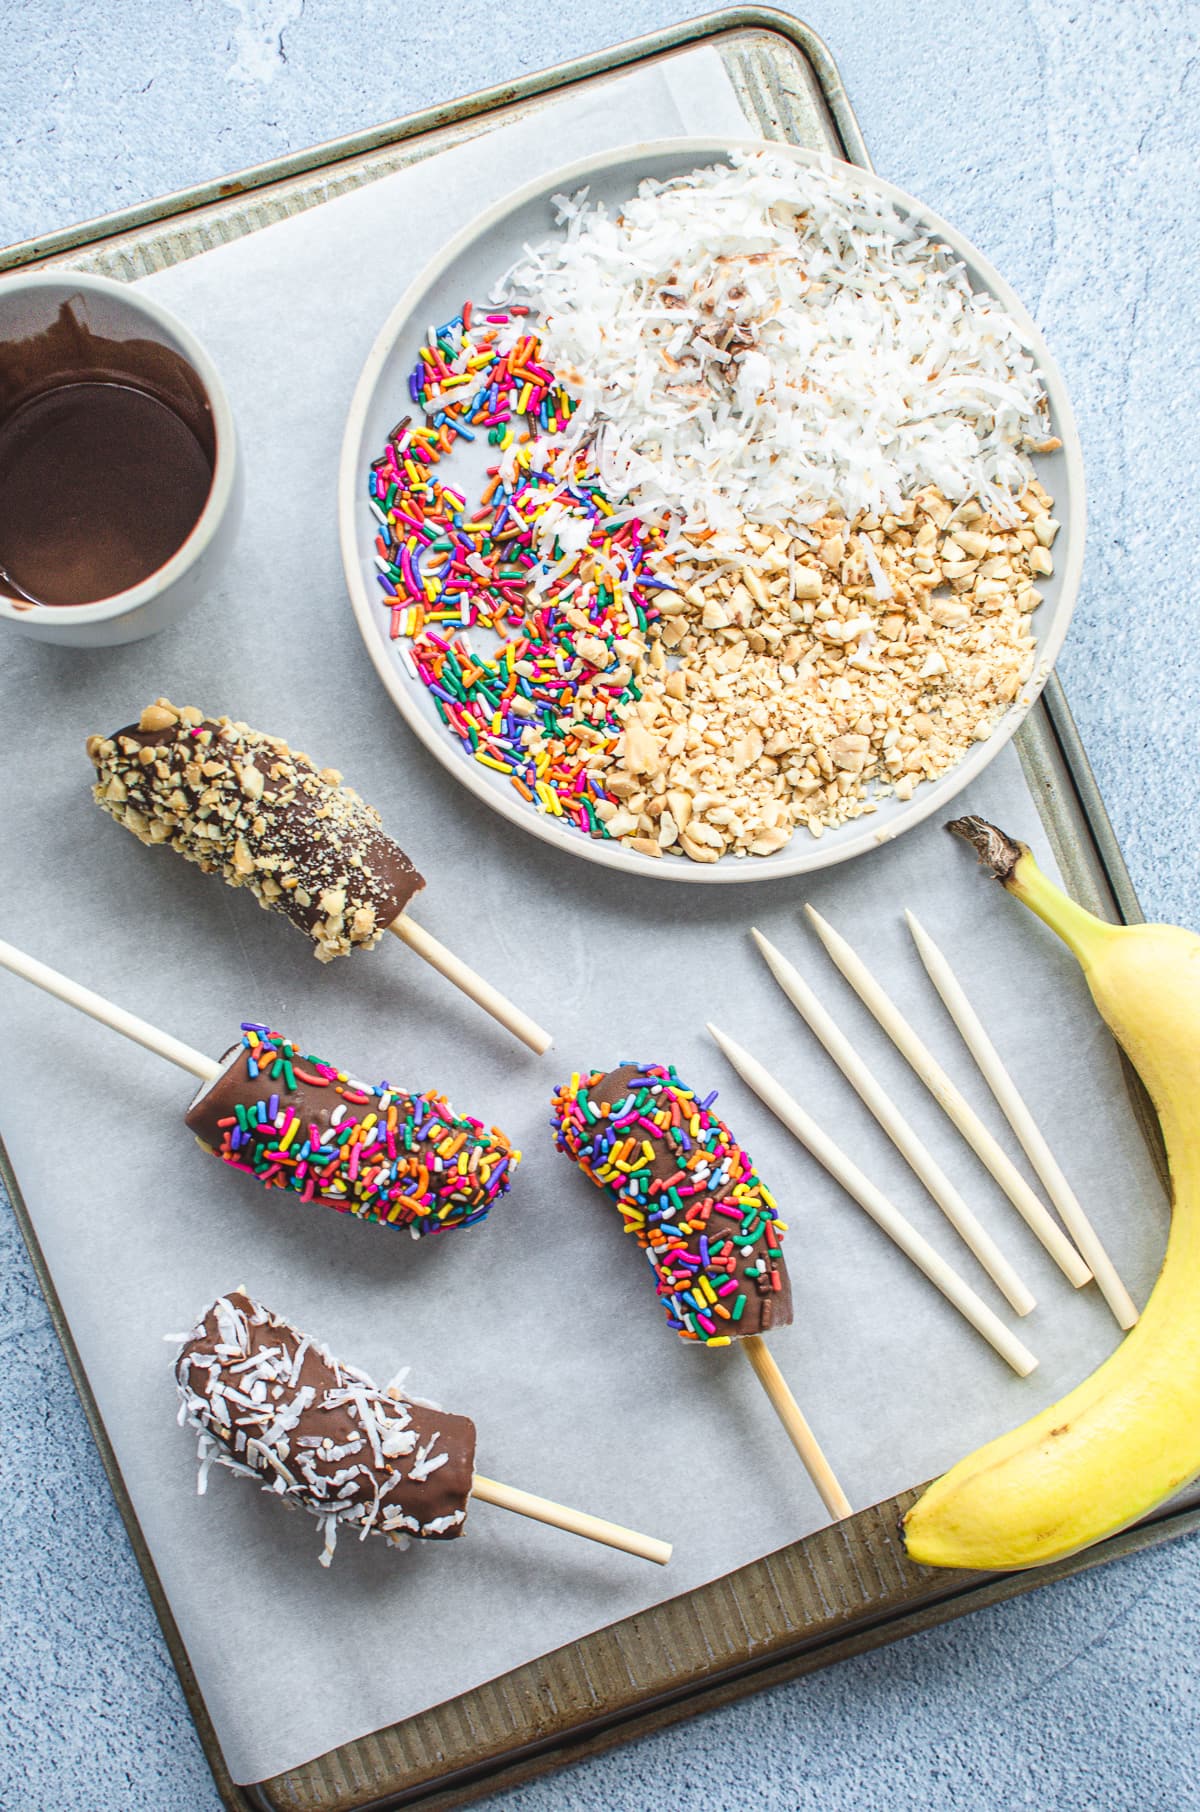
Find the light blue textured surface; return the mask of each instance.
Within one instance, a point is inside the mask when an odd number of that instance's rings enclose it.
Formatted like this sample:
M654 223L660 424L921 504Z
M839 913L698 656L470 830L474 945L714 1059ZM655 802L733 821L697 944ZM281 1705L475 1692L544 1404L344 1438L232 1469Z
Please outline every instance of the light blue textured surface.
M959 225L1013 282L1048 336L1075 399L1089 476L1090 546L1083 594L1060 669L1144 905L1149 915L1200 924L1193 828L1200 775L1196 416L1200 395L1194 266L1200 235L1200 12L1186 0L1004 0L986 7L963 0L816 0L803 10L837 57L879 169ZM506 1812L604 1808L731 1812L760 1805L806 1812L968 1808L1175 1812L1200 1805L1195 1776L1200 1544L1191 1539L1031 1595L498 1798ZM390 0L197 0L167 8L141 0L6 0L0 7L5 103L0 123L0 242L10 241L333 136L688 16L655 0L616 0L592 16L510 0L498 48L495 11L474 0L409 9ZM11 1217L1 1215L0 1400L4 1516L0 1521L0 1801L3 1812L209 1812L217 1798Z

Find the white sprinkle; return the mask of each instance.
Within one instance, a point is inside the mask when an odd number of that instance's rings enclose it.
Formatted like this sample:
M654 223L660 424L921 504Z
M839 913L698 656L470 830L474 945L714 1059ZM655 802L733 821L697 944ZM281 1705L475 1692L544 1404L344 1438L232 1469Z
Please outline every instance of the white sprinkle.
M560 236L524 253L497 290L504 300L527 299L539 310L544 360L559 372L580 404L563 439L572 447L589 442L605 489L669 529L736 529L744 518L801 527L835 504L848 515L891 510L932 483L954 502L976 495L989 507L1006 505L1034 471L1024 447L1047 431L1041 380L1015 321L986 293L972 291L961 264L891 203L831 162L811 168L775 151L733 153L729 161L666 183L645 180L617 219L582 196L559 198Z

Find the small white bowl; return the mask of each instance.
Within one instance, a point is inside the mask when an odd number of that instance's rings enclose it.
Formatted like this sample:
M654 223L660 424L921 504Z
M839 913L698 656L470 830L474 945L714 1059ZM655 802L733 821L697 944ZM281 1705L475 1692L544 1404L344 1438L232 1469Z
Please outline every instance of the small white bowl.
M0 340L23 339L51 328L65 304L89 331L113 340L146 340L173 350L190 366L206 392L215 431L215 456L212 481L206 504L186 540L163 566L137 585L112 596L81 605L36 605L0 594L0 618L23 633L43 641L78 647L110 646L145 638L179 619L197 601L229 553L241 513L242 475L231 408L213 361L188 329L168 310L131 285L79 273L50 271L0 278Z

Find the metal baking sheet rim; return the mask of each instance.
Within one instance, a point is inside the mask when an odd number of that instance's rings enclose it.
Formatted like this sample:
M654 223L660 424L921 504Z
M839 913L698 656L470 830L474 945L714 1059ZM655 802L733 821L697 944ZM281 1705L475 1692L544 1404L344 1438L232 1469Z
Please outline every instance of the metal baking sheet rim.
M403 1783L381 1781L376 1772L382 1730L276 1779L242 1786L232 1781L87 1379L1 1138L0 1171L33 1266L223 1803L237 1812L300 1812L319 1803L323 1812L375 1812L420 1802L432 1812L500 1788L863 1650L1187 1532L1200 1524L1200 1493L1177 1500L1143 1522L1072 1559L1032 1573L954 1576L944 1590L926 1593L892 1614L867 1609L822 1638L790 1632L794 1639L703 1678L584 1719L464 1766L433 1769ZM795 18L767 7L731 7L398 120L0 251L0 273L69 256L243 196L248 202L275 183L324 173L404 142L713 40L757 33L779 41L773 52L807 64L849 161L873 167L835 62L818 35ZM1015 738L1039 813L1071 859L1072 880L1098 909L1130 923L1143 919L1138 900L1060 685L1053 674ZM915 1490L864 1511L835 1531L838 1541L898 1517ZM772 1560L799 1553L815 1574L832 1531L823 1530L742 1571L770 1570ZM306 1786L356 1775L364 1790L316 1800ZM658 1607L660 1613L700 1598L737 1578L736 1574ZM622 1627L614 1624L596 1635L609 1638Z
M781 37L808 62L837 130L848 160L870 170L874 167L832 54L814 29L774 7L749 5L724 8L600 51L326 142L120 210L0 249L0 273L50 259L236 198L245 198L290 178L329 172L354 159L502 109L555 94L567 87L727 35L759 31Z

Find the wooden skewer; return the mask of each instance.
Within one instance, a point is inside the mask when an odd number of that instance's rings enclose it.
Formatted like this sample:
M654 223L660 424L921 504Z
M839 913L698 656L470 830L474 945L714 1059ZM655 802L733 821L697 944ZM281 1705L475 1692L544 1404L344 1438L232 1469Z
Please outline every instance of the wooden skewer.
M755 928L750 932L777 982L953 1226L1018 1315L1027 1315L1035 1306L1035 1298L934 1159L922 1141L832 1019L796 968Z
M534 1494L475 1473L470 1494L480 1500L663 1566L669 1563L673 1551L671 1544L627 1529L606 1520L561 1505Z
M1026 1377L1039 1362L886 1197L828 1137L754 1056L710 1023L707 1028L726 1057L748 1085L846 1191L1018 1374Z
M464 963L406 913L401 913L387 928L534 1052L541 1055L552 1045L552 1036Z
M849 944L809 904L804 909L832 960L1009 1198L1036 1237L1074 1287L1079 1288L1091 1281L1091 1271L999 1144L911 1026Z
M1122 1329L1134 1327L1140 1315L1086 1214L941 949L927 933L911 911L905 911L906 921L924 966L965 1043L1091 1271L1104 1298Z
M803 1463L826 1508L835 1520L842 1520L854 1514L852 1508L817 1440L761 1335L750 1335L738 1341Z
M96 993L27 955L10 944L0 939L0 965L199 1078L208 1082L221 1073L221 1064L125 1010L114 1005Z

